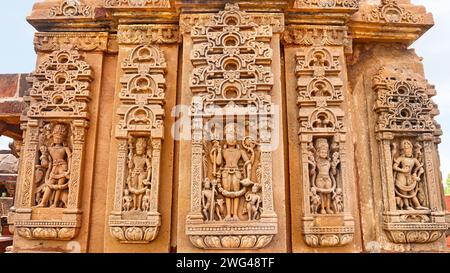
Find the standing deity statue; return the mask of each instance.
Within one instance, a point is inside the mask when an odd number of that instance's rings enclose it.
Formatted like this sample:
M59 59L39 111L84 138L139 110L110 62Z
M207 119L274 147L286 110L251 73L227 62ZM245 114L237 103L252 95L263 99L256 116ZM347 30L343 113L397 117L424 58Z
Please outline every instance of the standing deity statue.
M50 132L49 135L50 140L48 144L40 147L41 156L40 160L42 165L48 161L48 168L45 177L44 193L37 207L45 207L49 205L53 208L60 207L66 207L67 197L67 192L69 184L70 174L70 169L72 157L72 152L67 144L68 126L62 123L58 123L53 126L47 124L47 132Z
M336 188L337 165L340 163L336 152L333 155L333 159L329 157L330 151L328 141L325 137L316 139L314 150L315 154L314 162L308 162L312 164L311 175L312 187L317 193L320 198L320 214L334 214L335 212L332 207L332 196ZM319 198L315 197L310 201L318 202ZM315 209L317 210L317 204L313 204Z
M211 181L207 178L205 178L203 186L202 195L202 211L203 215L206 220L214 220L214 209L215 203L214 199L217 194L216 186L216 182L215 180Z
M151 191L150 189L146 189L145 195L144 195L142 203L142 210L145 211L150 211L150 205L151 195Z
M341 188L337 188L333 194L332 198L333 202L334 211L337 213L343 212L343 207L344 207L343 203L344 203L343 197L343 193Z
M151 175L152 171L151 160L151 152L148 148L147 138L139 137L134 142L132 137L129 142L130 147L130 151L128 159L128 177L127 181L128 187L133 199L133 204L132 211L142 210L142 204L143 198L146 192L151 186Z
M225 128L225 137L226 143L223 148L218 146L211 150L210 155L210 159L213 164L213 169L220 168L221 172L218 172L217 177L220 182L219 189L220 193L224 196L226 207L226 215L224 220L228 221L232 220L236 221L240 220L238 216L238 211L240 199L245 193L246 189L245 186L251 185L250 177L252 166L251 161L246 152L238 145L236 124L230 123ZM243 166L244 170L240 171L239 164L240 160L244 161Z
M131 197L128 189L124 189L123 204L123 211L130 211L132 206L132 197Z
M44 126L44 128L41 128L41 133L39 139L39 150L40 154L39 159L39 163L35 169L35 179L34 181L36 185L35 195L35 199L36 205L40 203L44 194L46 186L45 187L45 182L50 172L49 168L51 160L45 141L46 136L50 134L49 126ZM48 133L45 133L47 129ZM51 125L50 123L46 125Z
M313 186L310 190L310 199L311 213L315 214L318 213L318 209L320 208L321 204L321 199L319 195L317 193L317 189L314 187Z
M395 144L393 151L394 156L393 161L393 165L396 201L398 209L415 210L427 210L428 208L422 205L418 198L418 193L420 190L421 177L425 172L422 164L419 160L421 153L416 151L416 156L414 156L413 151L414 147L411 141L407 140L402 140L400 146L400 155L396 155Z
M227 214L226 213L226 210L224 204L224 199L221 198L216 200L215 209L216 214L219 220L222 221L223 219L223 215Z
M258 217L262 209L262 201L261 197L258 193L261 186L255 183L252 187L251 192L247 192L245 196L246 197L247 207L248 219L249 221L256 220L257 220Z

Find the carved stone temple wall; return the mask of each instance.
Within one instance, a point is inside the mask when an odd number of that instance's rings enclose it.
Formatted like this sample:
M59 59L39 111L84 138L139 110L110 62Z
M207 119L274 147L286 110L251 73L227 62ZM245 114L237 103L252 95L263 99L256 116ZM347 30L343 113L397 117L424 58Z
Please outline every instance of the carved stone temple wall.
M437 90L426 79L420 57L409 46L433 25L433 17L421 6L412 5L409 0L301 0L277 1L69 0L47 0L35 4L28 20L37 30L34 41L37 58L36 69L26 77L28 88L17 100L17 111L0 117L5 132L17 139L20 161L14 203L7 220L14 235L12 252L410 252L446 252L450 221L445 202L438 148L442 132L434 117L440 113L432 99Z

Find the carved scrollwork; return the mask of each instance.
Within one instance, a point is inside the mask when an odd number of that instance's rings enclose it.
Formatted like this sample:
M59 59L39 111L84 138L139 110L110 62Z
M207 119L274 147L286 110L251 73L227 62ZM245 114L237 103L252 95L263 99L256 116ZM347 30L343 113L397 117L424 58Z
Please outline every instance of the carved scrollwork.
M294 4L294 8L300 9L303 8L345 8L358 9L360 0L295 0Z
M431 131L436 131L440 128L433 119L436 107L430 98L429 94L431 90L430 86L423 80L417 80L418 75L412 75L417 79L412 79L404 76L400 76L393 78L388 77L393 74L398 75L405 72L398 68L390 68L386 67L381 69L378 75L374 77L373 83L378 95L375 111L379 114L377 128L378 131L403 131L407 132L414 131L418 132Z
M259 26L264 26L256 30L263 33L263 32L267 31L268 27L270 26L272 32L276 33L280 33L284 31L284 26L285 26L283 14L277 13L248 13L241 16L242 21L239 21L241 25L249 24L253 24ZM207 25L212 25L217 24L217 15L207 14L180 14L180 33L189 33L194 30L194 27L199 27ZM224 12L230 11L235 8L235 4L227 4L225 7ZM197 29L195 33L200 34L198 31L200 29Z
M77 0L63 0L60 5L52 6L54 7L50 8L49 15L51 17L88 17L92 16L92 10L90 6L88 6L84 5L81 1Z
M442 238L445 233L447 228L445 223L437 223L433 224L425 223L386 223L382 226L386 232L387 236L392 242L400 244L405 244L412 243L423 244L432 243Z
M373 78L373 89L378 94L374 109L378 114L378 121L375 130L378 134L380 157L380 163L383 167L381 173L385 191L383 203L386 209L384 213L384 229L388 238L395 243L430 243L440 239L445 232L445 213L443 209L439 191L440 183L436 175L438 166L435 142L441 133L440 126L432 119L438 111L431 99L435 92L420 75L413 73L409 69L397 66L387 66L380 69L379 73Z
M270 125L263 125L272 118L270 93L274 81L271 66L272 50L269 43L272 36L272 26L255 24L253 17L240 10L238 5L227 4L225 10L211 16L211 21L203 25L192 26L191 35L194 43L191 55L191 61L194 67L190 85L193 97L191 110L193 127L191 178L192 189L191 196L191 210L186 221L186 232L194 246L206 249L249 249L262 248L268 245L277 231L277 217L273 209L272 174L272 161L271 152L266 149L271 140ZM206 135L203 135L203 127L208 128ZM233 119L235 114L239 115L238 122Z
M50 32L43 33L39 32L35 34L34 41L35 50L41 52L52 52L60 50L69 50L92 51L106 51L108 46L108 33L89 32L77 33L64 32L60 33Z
M157 44L180 43L181 38L178 26L172 25L119 25L119 31L118 42L121 44L142 44L146 43Z
M423 14L413 12L398 4L398 0L381 0L381 5L380 5L366 13L363 13L363 19L367 20L370 22L376 22L399 23L404 23L419 24L424 22L424 18Z
M165 93L166 85L165 79L166 65L164 54L160 48L152 45L142 44L133 48L128 56L121 65L123 74L120 81L122 86L119 96L121 103L116 112L120 118L116 128L116 135L118 152L114 208L110 215L109 223L111 235L123 243L147 243L155 239L158 233L161 219L158 210L159 174L161 150L164 129L163 125Z
M32 86L29 93L29 106L27 114L28 118L59 117L69 117L88 118L87 106L89 101L89 84L92 80L92 71L87 63L80 60L81 56L77 51L60 50L52 53L45 62L42 63L28 80Z
M110 8L156 8L154 9L161 8L170 8L170 1L168 0L105 0L105 7Z

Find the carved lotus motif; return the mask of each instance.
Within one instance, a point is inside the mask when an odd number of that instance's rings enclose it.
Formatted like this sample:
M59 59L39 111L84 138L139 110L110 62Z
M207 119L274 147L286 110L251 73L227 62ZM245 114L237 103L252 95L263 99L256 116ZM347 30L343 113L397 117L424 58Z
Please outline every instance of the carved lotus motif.
M240 245L240 238L236 236L223 236L221 240L222 246L225 248L238 248Z

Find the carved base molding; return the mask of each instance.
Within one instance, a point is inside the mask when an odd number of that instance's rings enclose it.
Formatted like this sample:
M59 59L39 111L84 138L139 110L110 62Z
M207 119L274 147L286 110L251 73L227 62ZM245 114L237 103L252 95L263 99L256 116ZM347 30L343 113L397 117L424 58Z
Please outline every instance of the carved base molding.
M148 243L154 240L158 235L161 224L161 215L148 215L146 220L123 220L119 218L122 216L114 216L112 215L109 220L110 231L112 236L117 239L121 243Z
M78 233L80 225L80 221L69 221L47 220L38 220L18 221L14 221L15 231L20 236L27 239L34 240L70 240L76 237Z
M269 244L272 241L273 235L251 235L229 236L207 236L189 236L190 240L195 247L206 249L258 249L263 248Z
M207 249L259 249L265 247L272 241L273 237L278 231L277 223L275 218L275 221L265 222L250 222L245 223L241 222L232 223L223 221L211 223L205 222L192 223L187 223L186 228L186 233L189 237L191 242L198 248Z
M14 218L15 212L14 213L15 208L13 206L8 214L7 221L9 232L12 234L16 233L15 232Z
M445 215L446 218L445 223L446 221L447 225L446 237L449 237L450 235L450 213L446 213L446 217Z
M306 244L311 247L333 247L346 245L353 241L355 231L353 218L340 216L327 216L306 217L303 220L303 233Z
M420 244L431 243L436 241L440 239L445 234L448 229L448 225L445 221L439 222L441 221L433 223L425 223L421 222L419 223L400 223L384 222L383 227L388 237L392 242L401 244L412 243L416 243Z

